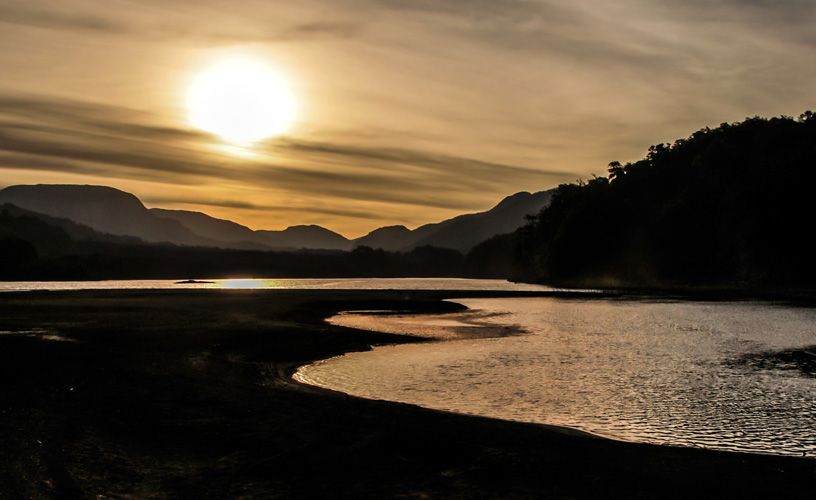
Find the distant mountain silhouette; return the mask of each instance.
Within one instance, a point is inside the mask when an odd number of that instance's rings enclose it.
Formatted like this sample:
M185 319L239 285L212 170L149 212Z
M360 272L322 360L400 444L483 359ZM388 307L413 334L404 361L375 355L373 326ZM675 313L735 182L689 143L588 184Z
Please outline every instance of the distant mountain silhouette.
M37 225L41 228L46 226L53 228L60 230L66 236L75 241L89 241L119 244L144 244L142 239L131 236L120 236L97 231L85 225L79 224L67 218L54 217L28 210L9 203L4 203L0 205L0 213L6 213L13 217L26 217L37 220L46 225Z
M148 242L168 242L182 245L197 246L217 246L217 242L199 235L177 221L158 217L150 212L135 195L112 188L103 186L71 185L16 185L0 190L0 204L9 203L21 208L56 218L65 218L103 233L124 236L133 236Z
M98 233L85 226L78 225L65 219L58 219L34 213L7 203L0 205L0 253L2 257L0 265L6 267L6 271L22 267L23 261L32 261L41 256L49 257L58 255L72 247L74 239L86 239L103 240L107 237L115 239L120 237ZM74 232L73 236L69 235L69 231ZM78 231L71 231L74 227Z
M214 218L201 212L152 208L149 212L161 218L176 221L197 234L218 242L216 246L223 248L231 248L269 250L270 246L259 242L256 232L247 227L228 220Z
M402 226L391 226L378 229L354 241L354 246L367 246L393 251L404 251L423 246L430 246L453 249L465 253L484 240L500 234L511 233L525 224L527 215L536 214L549 204L554 190L533 193L521 192L507 197L490 210L478 213L461 215L438 223L426 224L412 231Z
M493 208L485 212L463 215L437 223L424 225L412 231L403 226L389 226L376 229L367 235L352 241L339 234L317 225L294 226L278 231L252 229L228 220L218 219L200 212L154 208L148 210L136 196L110 187L71 185L19 185L0 190L0 204L8 203L37 214L58 219L66 219L100 233L138 238L149 243L168 243L187 246L203 246L230 249L255 250L286 250L313 249L346 251L363 246L390 251L408 251L425 246L453 249L465 253L482 241L499 234L511 233L524 224L526 215L538 212L550 202L551 191L533 193L521 192L506 198ZM90 237L80 235L81 230L61 222L46 220L49 224L64 228L73 239L86 240Z
M333 250L245 250L184 246L159 243L149 244L139 239L100 233L65 219L58 219L28 211L10 204L2 204L0 208L0 280L25 281L34 280L187 279L191 276L207 279L253 276L273 278L382 277L461 277L464 273L465 258L456 250L422 247L409 252L388 252L361 247L349 252ZM294 234L302 232L315 235L313 227L297 227L278 233Z
M160 217L174 220L179 222L197 234L222 242L218 246L226 248L257 249L299 249L303 248L312 249L347 250L351 249L351 242L341 235L317 225L306 225L294 226L278 231L262 230L254 231L247 227L228 220L218 219L200 212L154 208L149 210Z
M415 240L413 231L402 225L397 225L393 226L387 226L376 229L364 236L354 240L354 247L368 246L375 249L380 248L387 251L397 251L402 250L410 246Z
M47 223L64 228L74 239L99 241L99 236L82 235L79 227L85 226L96 232L120 236L136 237L148 243L170 243L179 245L254 250L313 248L347 250L351 248L350 241L338 234L318 226L294 226L282 231L255 231L234 222L215 218L199 212L158 209L147 209L136 196L110 187L78 185L17 185L0 190L0 204L9 204L46 219ZM75 223L76 227L66 224L66 219Z
M348 239L339 234L317 225L299 225L290 227L281 231L258 230L256 233L259 240L268 245L275 248L291 248L296 249L300 248L338 250L350 250L352 245Z

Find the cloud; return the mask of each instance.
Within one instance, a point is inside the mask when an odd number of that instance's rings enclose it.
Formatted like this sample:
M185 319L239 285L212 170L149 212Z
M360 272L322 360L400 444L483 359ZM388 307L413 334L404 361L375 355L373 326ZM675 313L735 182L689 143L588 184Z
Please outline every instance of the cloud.
M111 19L102 16L72 11L59 11L52 8L46 9L39 9L27 2L14 2L4 5L0 5L0 23L21 25L41 28L89 31L108 33L119 33L129 31L128 27Z
M209 136L186 130L135 122L148 117L127 109L65 100L3 95L0 99L0 149L13 167L152 181L181 185L209 184L219 181L293 192L306 196L456 209L472 205L474 198L506 194L519 184L547 187L555 180L571 179L574 175L564 171L546 171L402 148L368 147L288 139L270 141L267 146L273 154L243 160L211 149ZM349 215L355 211L331 209L333 214ZM369 212L355 215L369 217Z
M155 141L150 143L151 148L147 150L144 140L85 130L74 130L44 125L14 124L0 123L0 150L18 153L50 157L76 162L70 164L74 170L82 170L86 173L98 173L100 169L96 167L88 168L87 163L107 165L109 174L116 176L115 167L126 167L144 172L149 172L154 175L140 178L166 178L182 174L186 176L223 176L223 169L211 163L191 158L187 151ZM183 181L185 177L177 177L178 181Z
M571 10L564 2L521 0L471 0L464 4L458 0L367 0L361 3L367 3L374 8L378 7L382 9L437 14L444 14L470 21L492 21L508 19L523 20L536 16L562 14Z
M298 212L310 214L314 213L360 219L377 220L382 217L382 213L374 211L327 206L323 204L310 204L297 206L274 204L262 204L239 201L235 200L213 199L197 197L191 198L145 196L142 201L149 204L159 206L168 204L179 205L189 205L197 207L212 207L273 212Z
M345 23L337 22L312 22L292 26L281 31L269 38L280 40L290 40L321 39L326 38L345 39L352 38L361 32L362 28L362 24L349 22Z
M329 18L322 20L313 16L309 21L289 20L279 14L285 8L278 8L274 11L251 0L226 8L177 2L162 2L123 3L115 6L75 0L69 4L37 5L36 1L12 1L0 7L0 23L54 30L93 33L104 35L122 35L145 40L174 41L184 41L209 45L260 42L283 42L328 39L348 39L360 32L362 26L359 21L340 21Z
M151 195L147 195L141 200L147 203L155 205L170 204L186 204L200 206L220 207L225 208L250 209L255 210L263 208L269 208L254 203L234 200L222 200L224 199L213 200L208 198L170 197L166 197Z
M511 182L544 175L551 176L573 175L565 171L543 171L535 169L489 162L443 154L436 154L408 149L389 147L367 147L335 144L288 139L274 145L278 148L293 150L317 154L343 157L350 161L357 163L373 161L419 168L427 172L439 173L459 179L463 182L469 182L465 175L480 177L489 182L507 181Z

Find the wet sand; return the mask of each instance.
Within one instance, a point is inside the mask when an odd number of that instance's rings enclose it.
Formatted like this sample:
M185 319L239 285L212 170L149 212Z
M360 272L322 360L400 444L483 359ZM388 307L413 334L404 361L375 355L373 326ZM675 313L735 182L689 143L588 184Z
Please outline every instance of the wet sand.
M294 383L290 377L297 365L378 343L417 342L423 339L361 331L328 324L322 320L338 311L394 309L427 312L456 311L457 305L439 299L488 295L474 292L204 290L200 291L109 291L10 293L0 295L0 499L295 499L486 498L509 499L570 498L706 498L811 497L816 483L816 460L717 452L625 443L589 437L568 430L451 414L394 403L363 400Z

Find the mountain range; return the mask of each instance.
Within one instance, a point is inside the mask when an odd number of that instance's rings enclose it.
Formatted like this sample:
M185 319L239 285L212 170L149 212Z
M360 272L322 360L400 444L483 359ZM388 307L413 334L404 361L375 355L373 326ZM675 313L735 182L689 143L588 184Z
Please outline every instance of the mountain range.
M453 249L465 253L482 241L496 235L512 232L523 225L527 215L536 213L549 204L553 190L534 193L522 192L509 196L488 211L462 215L441 222L424 225L412 230L402 226L390 226L377 229L362 237L350 240L339 234L317 225L294 226L279 231L255 230L228 220L218 219L200 212L155 208L149 209L134 195L111 187L82 185L16 185L0 190L0 205L12 205L25 210L27 214L41 217L47 223L60 226L75 238L98 239L102 236L90 236L94 232L121 237L137 238L149 243L169 243L177 245L252 250L287 250L302 249L347 250L363 246L391 251L409 251L422 245ZM82 230L81 225L94 231Z
M512 232L524 225L527 215L536 214L550 202L552 191L544 191L535 193L521 192L507 197L490 210L478 213L461 215L441 222L428 224L410 230L403 226L390 226L377 229L365 236L354 240L354 246L366 246L394 251L405 251L422 246L431 246L454 249L465 253L481 242L493 236Z

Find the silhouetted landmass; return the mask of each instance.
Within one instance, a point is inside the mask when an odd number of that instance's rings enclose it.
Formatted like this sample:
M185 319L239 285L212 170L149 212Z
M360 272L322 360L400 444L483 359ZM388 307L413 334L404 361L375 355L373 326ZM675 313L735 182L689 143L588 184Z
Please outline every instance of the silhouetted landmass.
M310 225L292 226L284 230L278 231L262 230L254 231L247 227L228 220L218 219L201 212L152 208L151 212L160 217L174 220L179 222L197 234L219 242L218 247L223 248L254 249L283 249L296 250L300 249L349 250L352 246L351 241L339 234L317 225Z
M382 249L388 251L396 251L409 246L413 240L413 232L403 225L396 225L392 226L387 226L376 229L361 237L354 240L355 247L360 246L367 246L373 248Z
M0 211L6 211L13 216L23 216L35 219L46 225L41 227L49 226L61 229L71 240L84 240L110 243L131 244L141 244L146 243L142 239L131 236L125 236L99 232L85 225L80 224L66 218L54 217L24 209L11 204L0 204ZM28 236L36 236L33 232Z
M285 248L296 249L300 248L334 250L348 250L352 248L352 241L337 233L317 225L298 225L289 227L281 231L263 230L256 230L257 240L273 248Z
M466 270L468 278L488 278L505 279L515 276L517 272L516 265L517 239L517 233L514 232L495 236L486 240L473 248L466 256Z
M816 267L809 235L816 213L809 176L816 153L816 118L808 111L797 120L787 117L765 119L757 117L713 129L705 128L675 143L652 146L643 160L623 165L616 161L609 164L609 176L559 186L550 204L515 234L516 276L525 281L586 286L634 285L638 286L713 285L740 286L812 286L816 281ZM501 260L506 257L507 247L492 252Z
M484 212L462 215L437 223L423 225L412 231L402 226L391 226L378 229L354 241L355 246L367 246L395 251L404 251L423 246L430 246L454 249L466 254L479 243L496 235L510 233L524 225L526 216L537 213L549 203L554 190L532 193L520 192L505 198L493 208Z
M464 256L457 251L426 246L406 252L387 252L361 246L350 252L309 250L293 251L260 251L181 246L166 244L148 244L137 240L106 235L67 221L62 222L74 232L82 235L84 239L73 239L63 227L47 223L52 221L10 205L4 205L0 210L0 280L70 280L220 278L239 277L288 278L357 277L456 277L464 274Z
M70 270L75 270L79 256L102 251L102 249L144 245L144 241L131 237L122 237L99 232L66 219L59 219L31 212L9 204L0 205L0 279L34 279L42 275L46 279L59 276Z
M177 221L155 216L133 195L113 188L101 186L53 185L17 185L0 190L0 204L8 203L37 213L59 218L65 218L103 233L136 237L148 242L171 242L176 244L217 246L216 242L195 233Z
M215 218L200 212L180 210L170 210L158 208L151 208L150 212L160 218L175 220L199 235L220 242L219 248L271 249L266 245L256 242L256 233L252 229L228 220Z
M245 276L276 278L315 277L427 277L506 276L508 262L482 270L479 259L465 260L463 253L451 247L469 249L480 238L514 230L528 213L533 213L549 202L551 192L520 193L507 197L490 211L461 216L438 223L425 225L413 231L401 226L381 228L353 242L321 226L293 226L281 231L254 230L230 221L214 218L199 212L146 208L134 195L102 186L39 185L35 186L13 186L0 191L0 280L46 280L219 278Z
M427 224L412 231L402 226L383 227L353 241L337 233L317 225L299 225L280 230L255 230L228 220L215 218L201 212L155 208L147 209L136 196L110 187L74 185L19 185L0 190L0 204L11 204L31 212L51 224L57 219L65 219L104 234L133 237L148 243L168 243L176 245L248 250L350 250L356 247L365 246L392 251L409 251L422 246L430 246L453 249L465 253L482 240L500 234L512 232L523 224L526 215L536 213L549 202L552 192L528 193L524 192L509 196L492 209L485 212L463 215L437 223Z

